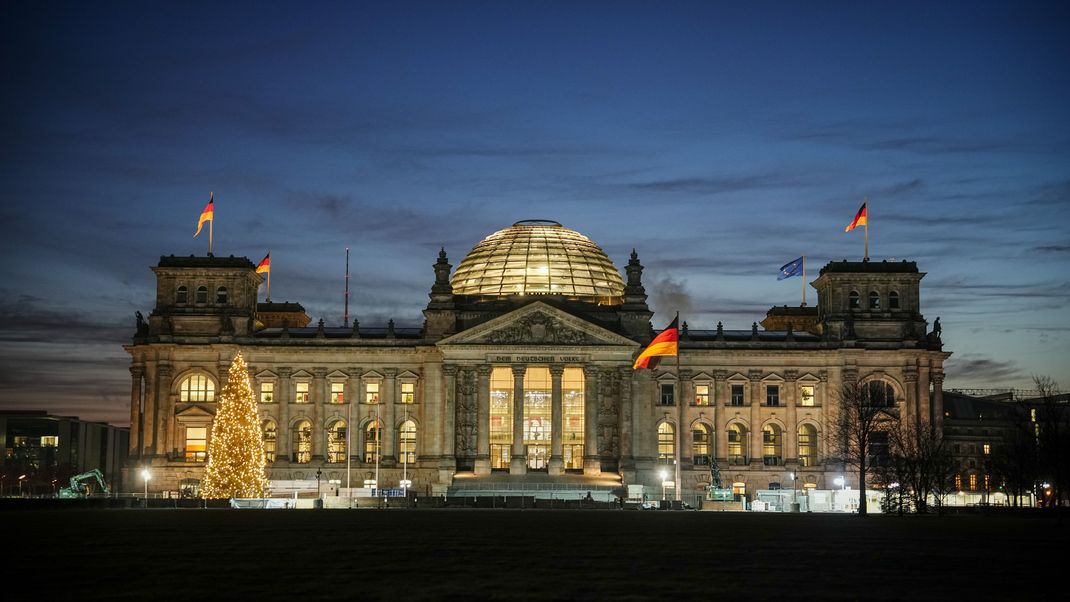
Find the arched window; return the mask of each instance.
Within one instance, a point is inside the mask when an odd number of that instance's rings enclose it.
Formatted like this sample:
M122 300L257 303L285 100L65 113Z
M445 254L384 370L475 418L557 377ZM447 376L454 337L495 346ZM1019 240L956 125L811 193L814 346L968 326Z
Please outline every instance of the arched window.
M373 420L364 428L364 462L369 463L375 463L380 456L381 444L381 430L379 420Z
M739 424L730 424L727 431L728 455L729 464L743 465L747 463L746 446L746 436L747 432L746 428Z
M221 286L216 289L216 305L225 305L227 302L228 292L226 287Z
M179 389L180 401L184 403L214 402L214 384L205 374L194 374L185 378L180 384Z
M692 438L693 464L698 465L710 465L710 429L705 425L700 423L695 426L692 431Z
M329 424L327 431L327 462L332 463L340 463L346 461L346 426L344 421L337 420Z
M894 388L886 382L879 380L874 380L865 384L862 392L863 396L863 400L867 406L876 407L894 407L896 402Z
M312 429L310 421L306 420L302 420L295 424L292 435L293 462L303 464L311 462L312 440Z
M206 286L201 286L196 289L195 304L206 304L207 300L208 290Z
M799 457L800 465L804 467L811 467L816 465L817 461L817 437L816 428L812 425L808 424L804 424L799 427L798 433Z
M889 309L899 309L900 305L899 304L899 294L895 291L891 291L889 294Z
M658 463L671 464L675 462L675 430L673 425L667 422L662 422L658 428Z
M880 309L880 298L878 292L874 291L869 292L869 301L868 305L869 309Z
M859 300L859 293L856 291L850 291L849 296L849 309L856 309L860 307Z
M265 458L265 462L270 464L275 461L276 457L277 441L277 427L274 421L269 419L262 422L262 432Z
M763 464L769 466L777 466L782 464L782 432L779 426L775 424L768 424L762 429L763 455Z
M186 286L179 286L176 292L176 298L175 300L176 304L186 304L188 301L188 290Z
M411 465L415 463L416 457L416 424L411 420L407 420L400 425L399 432L399 452L400 460L403 465Z

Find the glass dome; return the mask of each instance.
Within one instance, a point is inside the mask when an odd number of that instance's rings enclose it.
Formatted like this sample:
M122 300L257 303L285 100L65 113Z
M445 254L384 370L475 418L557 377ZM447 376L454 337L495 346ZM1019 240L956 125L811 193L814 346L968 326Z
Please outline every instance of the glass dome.
M602 249L585 236L554 221L542 220L525 220L492 234L477 244L460 263L451 279L454 294L497 297L520 295L556 295L593 301L602 304L620 304L623 299L624 284L619 272Z

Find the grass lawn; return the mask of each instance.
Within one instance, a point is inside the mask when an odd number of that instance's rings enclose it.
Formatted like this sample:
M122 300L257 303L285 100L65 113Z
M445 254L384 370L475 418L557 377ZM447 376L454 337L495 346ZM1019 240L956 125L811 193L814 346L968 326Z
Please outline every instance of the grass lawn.
M250 600L273 599L510 599L661 600L770 599L858 600L1039 600L1070 592L1061 570L1067 567L1067 527L1053 519L986 516L859 517L852 515L643 511L449 510L149 510L1 511L7 600L17 579L34 599L209 599Z

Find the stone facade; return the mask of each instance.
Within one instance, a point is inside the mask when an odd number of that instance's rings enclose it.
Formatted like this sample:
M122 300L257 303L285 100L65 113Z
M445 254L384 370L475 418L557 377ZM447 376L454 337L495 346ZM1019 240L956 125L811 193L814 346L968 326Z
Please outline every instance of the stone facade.
M845 381L881 379L892 386L901 415L940 422L943 363L948 356L920 313L920 273L914 263L833 262L811 283L818 292L817 307L781 312L764 324L784 329L682 330L679 361L666 357L657 370L632 370L633 359L654 334L636 253L627 263L624 293L614 304L547 294L491 298L453 295L449 278L451 267L444 251L439 254L423 328L343 326L298 327L259 319L255 292L261 280L248 258L164 257L156 268L156 306L127 349L132 359L130 470L151 464L154 490L175 491L198 482L204 469L201 429L209 431L216 404L212 392L221 390L230 361L240 349L249 366L266 431L274 429L275 460L269 464L269 478L276 480L324 479L359 485L378 474L380 487L397 487L404 474L418 491L445 492L458 475L476 479L544 471L550 480L583 474L660 488L663 470L674 472L677 458L681 491L699 492L711 482L711 462L717 463L725 486L761 490L797 474L799 484L828 489L844 469L829 459L828 425L835 421L837 393ZM549 377L541 391L552 417L547 447L526 446L525 379L535 369ZM562 381L581 373L583 410L569 415L576 429L564 443L563 401L579 389ZM415 453L404 454L404 437L414 438ZM536 447L548 456L536 463L530 455ZM379 462L372 461L377 423ZM492 432L510 442L504 452Z

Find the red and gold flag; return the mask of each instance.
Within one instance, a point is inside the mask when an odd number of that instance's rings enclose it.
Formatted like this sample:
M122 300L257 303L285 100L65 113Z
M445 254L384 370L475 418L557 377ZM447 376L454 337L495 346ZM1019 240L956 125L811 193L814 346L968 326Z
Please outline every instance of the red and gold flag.
M257 265L256 269L256 273L270 273L270 252L268 252L264 259Z
M862 226L867 224L867 207L868 201L862 205L856 214L852 222L845 228L845 232L849 232L858 226Z
M195 236L196 237L198 236L205 222L214 220L214 192L210 194L210 201L202 212L199 219Z
M647 368L652 369L656 368L662 356L676 356L678 352L678 315L668 327L655 337L636 359L632 369Z

